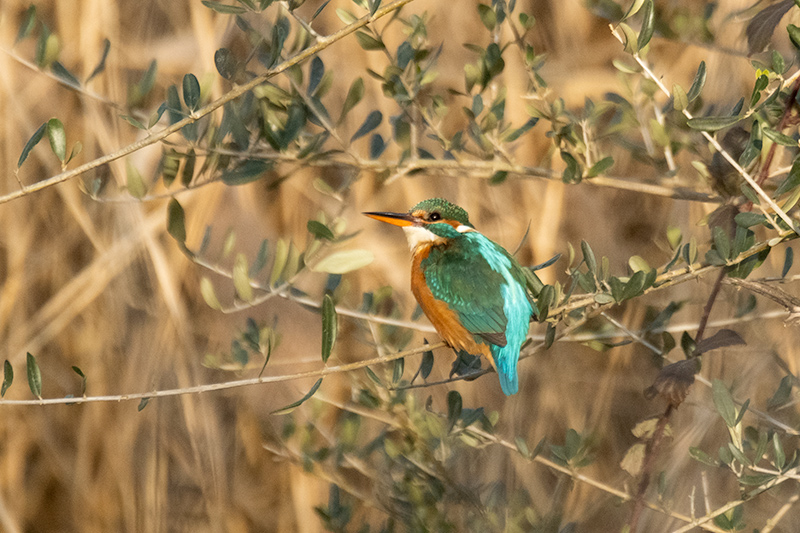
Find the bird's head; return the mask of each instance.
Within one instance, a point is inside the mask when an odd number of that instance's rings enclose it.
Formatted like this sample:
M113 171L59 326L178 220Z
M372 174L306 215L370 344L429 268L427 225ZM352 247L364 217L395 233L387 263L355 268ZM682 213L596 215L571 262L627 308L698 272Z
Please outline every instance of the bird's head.
M474 231L474 226L470 223L468 214L464 209L441 198L432 198L421 202L410 209L408 213L378 212L365 212L364 215L403 228L412 251L422 244L439 244L458 237L467 232Z

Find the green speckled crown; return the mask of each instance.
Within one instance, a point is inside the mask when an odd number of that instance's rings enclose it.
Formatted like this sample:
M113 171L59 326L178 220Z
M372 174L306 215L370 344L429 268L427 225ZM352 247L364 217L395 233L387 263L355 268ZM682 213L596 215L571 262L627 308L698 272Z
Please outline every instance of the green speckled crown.
M468 213L462 208L442 198L432 198L420 202L410 209L409 213L413 214L420 211L427 213L438 212L443 220L454 220L461 224L474 228L470 222Z

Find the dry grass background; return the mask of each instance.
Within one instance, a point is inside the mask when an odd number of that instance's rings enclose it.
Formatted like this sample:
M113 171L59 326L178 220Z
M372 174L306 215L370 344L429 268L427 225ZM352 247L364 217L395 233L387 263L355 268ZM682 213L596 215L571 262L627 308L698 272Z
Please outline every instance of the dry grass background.
M277 298L248 313L222 315L206 307L198 291L201 268L187 260L164 229L164 202L95 202L72 181L0 206L0 349L18 373L6 399L30 398L24 375L26 351L35 354L42 368L45 397L79 394L80 380L69 368L76 364L87 374L89 395L137 392L229 380L236 376L201 366L206 353L225 350L248 316L270 321L277 314L282 340L267 371L278 374L319 367L319 315ZM308 391L313 379L153 401L140 413L135 402L40 407L0 405L0 531L28 531L320 531L322 526L312 509L328 500L328 482L262 448L278 441L284 419L268 414ZM571 187L543 179L510 180L498 188L476 179L418 175L383 186L366 173L353 186L344 215L350 230L362 230L356 245L376 251L375 263L347 278L354 287L344 305L357 308L361 292L392 284L408 318L414 307L408 285L408 253L402 235L360 217L360 210L404 210L421 199L442 195L464 206L484 233L513 250L531 222L531 235L518 255L523 264L538 264L584 238L621 273L629 256L637 253L655 265L666 262L665 228L675 224L704 243L707 229L696 224L713 207L585 184ZM648 351L636 343L602 353L573 342L521 362L521 394L504 399L492 376L451 385L464 396L465 405L500 411L499 435L560 443L568 427L593 437L596 461L580 473L617 488L631 487L634 481L618 467L623 454L635 440L629 430L664 407L641 396L656 374ZM107 70L88 89L113 102L125 103L127 88L155 57L159 66L157 95L188 72L211 78L211 98L224 92L212 55L230 39L229 19L209 11L199 2L120 2L74 0L37 2L38 13L62 39L62 62L84 79L95 65L106 37L112 45ZM97 98L71 90L17 60L34 55L30 39L10 51L27 2L4 0L0 6L0 142L1 194L18 189L13 170L25 142L40 123L55 115L67 125L69 142L82 141L81 163L131 143L139 132L117 118L119 112ZM304 243L306 221L320 211L338 208L310 186L322 171L309 167L274 189L259 183L236 188L213 185L182 196L191 247L199 244L205 224L214 225L216 250L229 227L237 231L237 247L252 257L261 239L288 235ZM577 1L519 1L520 8L536 15L533 44L549 56L542 74L569 109L625 89L610 61L624 55L605 22ZM453 476L479 484L504 479L510 489L525 486L538 506L548 510L556 492L567 489L562 519L578 523L577 531L619 531L630 510L604 491L566 478L497 446L466 454L451 464ZM699 515L739 496L733 477L701 466L688 457L692 444L713 453L727 438L706 387L698 384L673 420L674 435L662 453L659 468L667 471L672 506L689 515L690 499ZM725 18L745 2L721 1L712 22L720 42L710 48L656 38L649 59L665 80L688 86L700 59L709 64L705 100L728 106L751 91L753 72L746 57L725 49L744 50L742 20ZM735 395L763 408L783 374L777 360L798 375L798 333L778 317L735 325L749 345L707 357L702 375L733 384ZM430 40L446 42L438 84L461 87L466 52L460 45L481 29L472 2L414 1L407 11L431 13ZM711 283L702 279L611 311L633 330L641 324L645 305L663 306L671 300L689 301L676 321L696 324ZM363 52L351 37L322 53L327 67L337 72L333 92L343 96L353 77L368 67L381 72L383 56ZM339 412L325 403L349 400L351 377L326 380L315 406L309 404L295 414L300 424L319 411L333 424ZM352 362L376 356L359 325L343 319L338 358ZM502 80L509 90L507 115L524 122L525 72L510 59ZM748 508L749 524L764 524L799 488L791 481ZM533 130L516 153L523 163L559 166L542 131ZM56 160L43 144L34 151L19 176L27 185L60 172ZM109 197L125 182L125 161L118 161L86 178L107 177ZM660 513L645 512L641 531L670 531L683 524ZM653 171L624 158L613 168L616 175L647 180ZM161 149L153 146L132 156L144 175L154 172ZM728 286L711 319L731 317L738 295ZM333 0L316 27L324 35L341 26L332 9L348 2ZM367 79L368 106L392 113L394 104L380 97L378 85ZM797 531L800 511L792 507L772 531ZM441 410L447 387L417 390L421 403L429 393ZM780 271L782 255L775 252L756 276ZM446 377L451 357L441 350L433 376ZM685 159L679 180L704 188ZM563 262L543 273L546 282L564 278ZM792 406L778 417L796 428L798 410ZM696 10L698 2L671 2L663 8ZM369 509L358 517L377 522L382 513ZM351 132L363 118L356 113L343 128ZM324 280L311 278L304 287L318 290ZM759 302L758 313L775 310L770 302ZM313 12L321 2L308 0L303 13ZM344 179L330 170L326 180ZM747 424L764 423L748 414Z

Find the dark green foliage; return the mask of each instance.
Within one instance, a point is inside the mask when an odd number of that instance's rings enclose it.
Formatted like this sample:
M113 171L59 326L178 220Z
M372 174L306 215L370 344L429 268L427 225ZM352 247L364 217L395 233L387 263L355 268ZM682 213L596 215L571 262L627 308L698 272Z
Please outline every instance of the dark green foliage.
M47 130L48 123L44 123L38 128L24 146L17 163L17 167L21 167L27 158L30 152L39 142L43 137Z
M12 384L14 378L14 374L12 366L8 360L5 360L4 363L4 380L3 378L2 388L0 388L0 397L4 397L6 392Z
M321 377L312 387L301 399L291 403L285 407L272 411L272 415L282 415L289 414L313 396L316 392L320 386L323 381Z
M42 378L39 366L35 358L32 354L28 353L26 357L27 359L27 366L26 364L28 384L33 395L40 399L42 398Z

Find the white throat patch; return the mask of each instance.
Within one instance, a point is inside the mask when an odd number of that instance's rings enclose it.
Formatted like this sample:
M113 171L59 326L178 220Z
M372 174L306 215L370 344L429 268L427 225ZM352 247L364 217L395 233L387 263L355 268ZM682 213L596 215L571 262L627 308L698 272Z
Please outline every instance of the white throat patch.
M419 246L423 244L435 244L444 242L446 240L436 235L425 227L417 226L406 226L402 227L404 231L410 248L412 252Z

